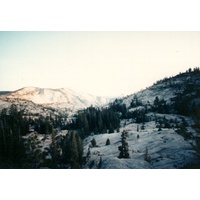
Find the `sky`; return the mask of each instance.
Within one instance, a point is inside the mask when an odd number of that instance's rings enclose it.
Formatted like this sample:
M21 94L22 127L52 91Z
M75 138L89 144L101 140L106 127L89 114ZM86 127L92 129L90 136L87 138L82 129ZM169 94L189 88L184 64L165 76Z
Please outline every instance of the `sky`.
M46 88L61 88L66 87L83 91L92 94L102 96L115 96L131 94L147 87L159 80L163 78L175 75L188 69L200 66L200 32L184 31L172 32L174 31L157 32L149 31L145 32L133 31L78 31L74 32L70 31L48 31L44 32L34 31L7 31L0 31L0 90L5 91L16 90L23 87L32 86Z

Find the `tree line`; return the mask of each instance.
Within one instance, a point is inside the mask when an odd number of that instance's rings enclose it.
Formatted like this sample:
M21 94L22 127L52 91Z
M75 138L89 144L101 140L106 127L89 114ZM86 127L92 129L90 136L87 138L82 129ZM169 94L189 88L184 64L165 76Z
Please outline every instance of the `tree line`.
M18 112L17 109L16 105L11 105L10 109L3 109L0 115L0 161L1 165L3 164L5 168L12 166L14 168L19 168L22 166L24 155L24 148L22 140L22 136L26 134L27 133L29 128L28 126L28 122L26 118L23 118L23 114L22 112Z
M97 134L105 133L107 132L112 133L115 131L114 130L118 129L120 125L120 121L119 114L116 112L111 108L110 107L101 109L100 108L96 108L91 106L92 107L90 107L78 112L78 113L75 117L74 121L71 124L70 123L68 128L70 129L74 129L79 130L79 132L82 138L84 138L90 134L92 133Z
M82 161L83 147L82 140L78 132L73 131L69 131L68 135L61 137L56 137L55 127L57 127L56 122L49 118L40 118L36 120L33 120L23 115L23 111L18 111L17 106L13 104L10 108L5 109L4 108L0 114L0 168L14 168L18 169L23 168L37 168L41 166L37 164L44 158L46 153L36 148L38 140L36 142L36 137L38 133L43 134L46 136L49 135L51 139L51 143L49 151L51 158L50 163L47 164L48 167L53 168L59 168L64 166L68 168L82 168ZM26 139L22 136L26 136L29 132L30 125L35 127L34 137L30 137ZM61 155L59 149L62 149L62 153Z
M63 162L67 164L70 164L70 168L74 169L78 169L82 168L83 158L82 159L83 151L83 144L82 140L77 132L73 131L70 132L70 133L66 135L64 140L62 144L63 158Z

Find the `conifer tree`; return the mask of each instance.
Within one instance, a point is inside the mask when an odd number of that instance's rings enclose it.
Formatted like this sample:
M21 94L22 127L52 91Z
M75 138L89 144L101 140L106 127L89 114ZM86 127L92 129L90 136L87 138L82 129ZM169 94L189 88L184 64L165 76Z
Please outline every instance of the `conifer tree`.
M0 150L1 162L0 164L7 166L9 168L21 168L23 163L24 152L24 148L21 135L22 135L22 124L23 119L22 116L22 112L17 110L17 106L13 104L11 106L9 110L5 109L2 110L0 117Z
M92 147L96 147L96 141L94 137L91 141Z
M99 170L101 168L102 164L102 156L100 156L100 160L98 166Z
M126 131L123 131L121 137L121 141L122 145L118 147L118 148L120 152L120 153L118 157L119 158L130 158L128 144L126 140L126 136L124 135L127 135Z
M104 132L103 131L103 123L101 114L99 111L97 119L98 121L97 122L99 134L100 133Z
M146 147L144 156L144 160L148 162L151 162L151 157L150 157L148 152L148 148Z
M139 132L139 125L137 125L137 132Z
M66 163L70 163L71 155L71 145L70 138L70 134L67 134L65 137L64 143L62 149L64 162Z
M110 142L109 137L106 141L106 145L110 145Z
M69 133L65 136L65 139L63 145L62 144L63 158L64 162L71 165L71 168L76 169L77 169L81 168L82 164L83 146L82 140L78 133L77 133L74 131L73 131Z
M71 136L71 162L70 160L71 168L73 169L77 169L81 168L80 164L79 163L79 157L77 143L75 133L76 132L72 131Z
M57 159L57 145L55 137L55 132L54 132L52 123L50 124L49 125L50 129L53 129L51 130L52 134L51 132L52 144L52 160L54 167L56 167Z
M82 162L83 150L83 144L82 140L78 134L76 134L76 141L77 145L78 155L79 165L82 166Z
M114 133L114 130L112 124L110 124L109 127L109 131L108 132L110 133Z

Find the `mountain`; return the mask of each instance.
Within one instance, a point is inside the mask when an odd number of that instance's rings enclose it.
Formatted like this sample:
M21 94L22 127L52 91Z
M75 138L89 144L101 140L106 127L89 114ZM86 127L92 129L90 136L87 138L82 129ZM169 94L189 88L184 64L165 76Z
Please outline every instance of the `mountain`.
M49 108L54 109L58 111L68 111L72 113L76 112L77 110L85 108L91 106L91 105L99 107L103 106L109 102L110 100L109 98L96 96L88 94L83 92L77 91L72 90L68 88L54 89L41 88L33 87L26 87L16 91L0 94L0 107L8 107L11 103L15 103L18 104L21 109L23 108L27 110L27 112L34 113L42 113L42 108L51 109Z
M172 105L177 99L178 96L180 102L184 98L189 100L188 104L189 103L198 102L200 103L200 73L195 71L194 72L190 72L180 73L180 74L173 77L168 78L164 78L163 80L158 81L153 85L145 89L121 99L121 104L125 104L127 108L131 108L131 103L136 103L136 100L143 104L144 105L153 105L156 97L161 100L161 99L165 100L166 104Z
M18 108L25 110L25 114L32 113L32 116L40 114L49 116L45 118L25 117L18 113L16 107L11 107L9 116L3 111L0 116L0 142L1 152L5 153L3 167L11 167L9 158L13 159L13 164L15 164L15 153L20 158L17 151L10 151L13 149L6 146L14 143L16 149L24 145L24 150L25 160L19 160L24 168L74 168L93 169L163 169L190 168L200 168L200 72L199 67L171 77L158 81L150 87L128 96L110 101L89 95L67 89L58 89L24 88L14 92L0 95L0 105L5 107L12 103L17 104ZM95 106L103 105L104 102L108 104L102 109L91 107L84 109L83 108L92 104ZM64 113L71 114L74 119L68 120ZM18 140L20 137L23 144L19 144ZM53 113L57 116L55 118L51 117ZM76 112L80 107L82 110ZM21 120L17 120L20 116Z
M110 103L109 107L120 114L120 128L117 132L91 135L84 139L84 154L86 161L84 168L119 169L123 169L154 168L158 169L193 168L200 168L200 80L200 70L197 68L179 74L175 76L158 81L153 85L143 90L123 98L119 98ZM128 146L129 158L119 158L119 148L122 144L125 139ZM126 139L122 138L122 133L126 131ZM91 145L91 140L95 140L96 146ZM108 138L110 141L110 145L105 145Z
M0 91L0 95L9 93L9 91Z

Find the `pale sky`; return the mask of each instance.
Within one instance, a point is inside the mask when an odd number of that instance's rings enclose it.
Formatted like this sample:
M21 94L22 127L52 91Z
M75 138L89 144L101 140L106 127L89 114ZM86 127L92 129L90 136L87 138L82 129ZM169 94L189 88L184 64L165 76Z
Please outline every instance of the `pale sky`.
M131 94L147 87L151 85L162 78L178 74L179 72L183 72L189 68L200 67L200 32L139 32L135 31L131 32L69 32L0 32L0 91L15 90L23 87L30 86L49 88L61 88L66 87L74 89L78 89L93 94L103 96L114 96Z

